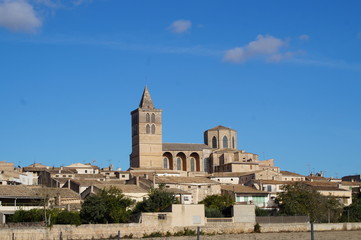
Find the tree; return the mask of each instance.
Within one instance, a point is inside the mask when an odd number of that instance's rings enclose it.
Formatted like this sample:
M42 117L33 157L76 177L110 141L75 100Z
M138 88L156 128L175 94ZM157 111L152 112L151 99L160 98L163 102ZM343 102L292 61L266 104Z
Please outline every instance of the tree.
M58 209L45 209L47 210L39 209L32 209L27 211L25 210L17 210L14 214L10 216L10 222L45 222L45 215L47 215L48 217L48 222L50 219L49 225L58 224L65 224L80 225L80 219L79 214L78 212ZM44 211L48 212L45 214Z
M84 223L119 223L128 222L131 215L131 211L128 208L133 205L135 201L128 198L124 196L120 190L114 187L109 187L111 188L102 190L99 194L93 195L86 199L83 204L80 213L80 217Z
M318 192L314 189L302 183L297 182L289 185L283 185L283 192L279 193L276 199L276 202L279 206L281 216L282 215L307 215L310 217L310 221L315 222L326 222L329 220L333 222L337 221L340 216L341 210L342 212L342 207L339 201L333 197L323 196Z
M149 198L142 201L137 204L134 210L135 213L144 212L160 212L164 210L174 203L178 203L172 192L169 192L165 191L165 186L163 185L159 185L159 188L153 188L151 189L149 194Z
M231 208L235 202L229 194L225 194L223 195L210 195L205 198L200 203L205 205L205 213L206 217L222 217L231 215Z
M361 193L360 193L354 197L353 200L352 204L344 208L343 214L341 218L341 221L344 222L361 222Z

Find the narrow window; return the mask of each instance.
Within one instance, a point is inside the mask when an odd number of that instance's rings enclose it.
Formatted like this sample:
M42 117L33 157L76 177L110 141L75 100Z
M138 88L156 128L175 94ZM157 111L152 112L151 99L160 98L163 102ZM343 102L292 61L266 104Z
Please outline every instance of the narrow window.
M179 157L177 157L177 170L181 170L181 158Z
M217 140L215 136L213 136L212 141L212 148L217 148Z
M155 127L154 123L151 127L151 133L154 134L155 134Z
M168 169L168 159L167 158L163 158L163 167L166 169Z
M151 122L154 123L155 123L155 115L156 114L152 113L151 118Z
M209 158L205 158L204 161L204 165L203 163L204 168L204 172L208 172L209 160Z
M149 134L150 134L150 125L148 123L146 126L146 133Z
M232 139L232 148L235 149L236 148L235 145L235 140L233 136Z
M228 148L228 140L227 136L224 136L223 139L223 148Z
M150 122L150 114L148 112L146 115L146 121L147 123Z
M195 170L195 159L193 158L190 159L191 171L194 172Z

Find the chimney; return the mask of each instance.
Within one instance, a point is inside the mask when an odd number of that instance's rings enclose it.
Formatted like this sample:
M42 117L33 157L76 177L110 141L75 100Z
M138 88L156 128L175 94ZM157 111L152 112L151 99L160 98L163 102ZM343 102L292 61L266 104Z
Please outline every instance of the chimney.
M139 185L139 176L136 176L135 179L135 183L138 187Z

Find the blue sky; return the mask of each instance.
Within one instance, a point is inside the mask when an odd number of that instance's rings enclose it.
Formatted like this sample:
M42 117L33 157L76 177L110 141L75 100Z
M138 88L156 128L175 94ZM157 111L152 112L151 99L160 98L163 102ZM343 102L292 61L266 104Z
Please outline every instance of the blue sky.
M144 86L147 84L156 107L163 109L163 142L203 143L203 131L218 125L223 125L238 130L238 148L259 154L260 159L274 158L276 165L282 169L307 174L311 171L326 171L327 176L339 177L351 174L360 174L361 164L361 26L361 1L301 1L180 1L54 0L0 0L0 159L24 166L37 162L52 166L92 162L102 167L112 164L125 170L129 167L129 155L131 151L130 112L138 106Z

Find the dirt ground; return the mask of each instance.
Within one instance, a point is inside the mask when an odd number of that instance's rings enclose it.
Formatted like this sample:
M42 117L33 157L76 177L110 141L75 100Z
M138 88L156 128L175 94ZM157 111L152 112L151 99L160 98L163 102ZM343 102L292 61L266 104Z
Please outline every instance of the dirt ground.
M218 239L225 240L259 240L306 240L311 239L311 232L291 232L289 233L258 233L240 234L236 234L205 236L200 236L200 240L220 240ZM315 240L361 240L361 231L327 231L325 232L315 232L314 237ZM154 239L184 240L192 239L193 240L197 239L196 235L191 237L186 237L154 238L150 238L156 240Z

